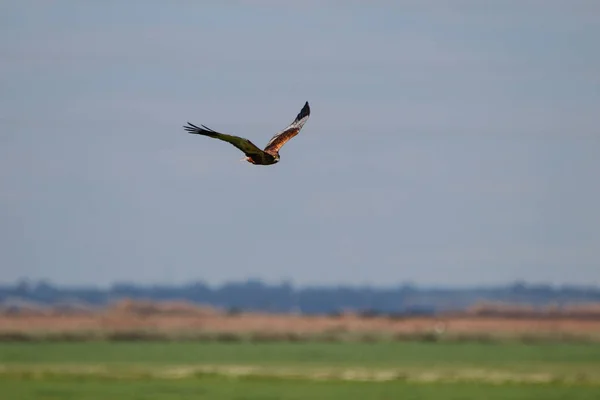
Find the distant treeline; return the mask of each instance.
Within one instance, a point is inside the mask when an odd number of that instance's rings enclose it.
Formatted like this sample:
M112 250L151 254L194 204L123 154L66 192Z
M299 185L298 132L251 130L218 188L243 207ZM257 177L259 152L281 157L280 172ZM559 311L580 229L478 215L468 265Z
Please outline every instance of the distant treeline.
M47 305L66 304L84 304L94 306L104 306L124 298L158 301L180 300L232 310L276 312L280 313L297 312L308 314L330 314L347 310L402 314L407 315L426 315L449 311L461 311L482 302L500 302L510 304L524 304L536 307L560 306L600 301L600 288L591 287L536 285L520 282L505 286L473 288L421 288L411 285L400 285L394 288L356 287L309 287L297 288L289 283L269 285L257 280L250 280L245 282L231 283L216 287L200 282L177 286L146 286L131 284L115 284L108 289L88 287L63 287L44 282L21 281L11 285L0 285L0 303L5 306L30 303Z

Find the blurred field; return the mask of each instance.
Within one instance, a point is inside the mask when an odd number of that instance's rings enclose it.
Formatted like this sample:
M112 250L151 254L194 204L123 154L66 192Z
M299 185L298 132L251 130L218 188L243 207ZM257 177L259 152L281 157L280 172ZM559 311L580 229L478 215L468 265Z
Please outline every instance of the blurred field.
M291 400L320 399L358 399L386 400L399 398L406 399L487 399L550 400L569 399L598 400L598 392L595 388L528 385L516 385L498 386L475 384L414 384L402 382L369 383L355 382L308 382L289 380L253 379L232 380L220 377L206 377L192 380L188 379L175 382L144 380L122 380L111 382L100 380L79 380L75 381L49 380L23 383L13 381L0 383L3 394L8 399L30 400L35 399L57 399L99 400L112 399L162 400L199 399L230 400L274 399Z
M109 398L134 399L209 398L213 399L304 398L395 398L399 396L416 399L441 398L596 399L600 394L600 344L442 343L388 342L364 343L280 343L140 342L132 343L96 342L71 343L65 342L0 343L0 391L12 399L94 399Z
M509 385L501 386L472 383L445 384L441 383L421 384L398 382L371 383L328 381L307 382L295 380L251 379L233 379L221 377L208 376L195 379L186 379L177 381L131 380L108 381L100 379L80 379L71 381L62 379L35 381L0 381L0 385L4 398L24 400L51 399L104 400L108 399L133 400L171 400L200 399L223 400L259 400L272 399L291 400L324 399L342 400L351 399L361 400L418 399L426 400L443 399L473 399L562 400L567 399L598 400L598 389L589 387L571 387L552 385Z
M124 301L102 309L82 309L4 310L0 315L0 398L13 399L291 399L321 398L340 399L506 399L599 399L600 395L600 319L594 309L536 311L529 309L482 307L458 314L412 317L366 313L345 313L327 316L229 312L186 304Z
M37 309L22 307L18 310L6 309L0 312L0 340L146 340L207 340L230 341L252 339L256 341L354 340L373 341L384 339L437 341L444 340L488 341L505 340L537 341L542 340L567 341L600 341L600 309L597 304L575 308L535 310L527 307L482 305L460 313L425 316L384 315L371 312L354 313L350 312L333 315L311 316L295 314L275 314L252 312L227 311L179 302L158 302L125 300L100 309L76 308L51 308Z

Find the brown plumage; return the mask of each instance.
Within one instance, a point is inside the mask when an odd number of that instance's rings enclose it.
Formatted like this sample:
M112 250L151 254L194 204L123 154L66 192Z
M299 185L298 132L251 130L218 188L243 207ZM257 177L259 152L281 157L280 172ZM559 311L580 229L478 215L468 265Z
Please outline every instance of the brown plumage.
M269 165L277 163L280 159L279 152L282 146L299 133L308 118L310 114L310 108L307 101L304 106L293 122L283 130L277 133L267 144L263 151L255 145L249 140L241 137L220 133L213 130L203 125L199 127L188 122L188 126L184 126L185 130L190 133L202 135L222 140L231 144L243 152L247 156L241 161L245 160L256 165Z

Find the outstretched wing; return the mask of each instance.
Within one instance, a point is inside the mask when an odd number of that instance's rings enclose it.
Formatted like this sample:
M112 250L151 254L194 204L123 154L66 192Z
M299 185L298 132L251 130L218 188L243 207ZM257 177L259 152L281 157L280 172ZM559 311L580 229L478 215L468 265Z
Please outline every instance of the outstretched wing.
M188 122L188 126L184 126L184 129L188 132L194 134L198 134L222 140L231 144L243 152L248 156L260 154L263 154L263 150L262 150L252 143L250 140L236 136L230 135L225 134L217 132L201 124L202 128Z
M282 146L291 139L298 134L307 120L310 114L310 108L308 102L306 102L302 109L295 119L290 125L280 132L275 135L268 143L265 148L264 151L268 153L277 153Z

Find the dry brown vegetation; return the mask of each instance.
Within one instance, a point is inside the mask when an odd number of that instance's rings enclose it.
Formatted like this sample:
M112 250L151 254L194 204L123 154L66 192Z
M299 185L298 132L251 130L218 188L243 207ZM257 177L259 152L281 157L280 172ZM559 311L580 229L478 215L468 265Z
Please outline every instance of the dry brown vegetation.
M543 309L512 305L492 304L480 304L464 312L427 317L411 317L359 314L350 312L332 316L310 316L290 314L246 313L232 313L206 306L200 306L184 302L160 302L123 300L103 309L80 307L59 307L43 308L37 307L0 310L0 338L7 340L27 340L44 339L81 340L101 339L114 340L221 340L225 341L246 340L266 341L283 340L287 341L360 339L366 341L372 341L384 338L402 340L412 339L425 340L480 340L484 341L502 339L537 340L600 340L600 305L595 304L567 307L551 307Z

